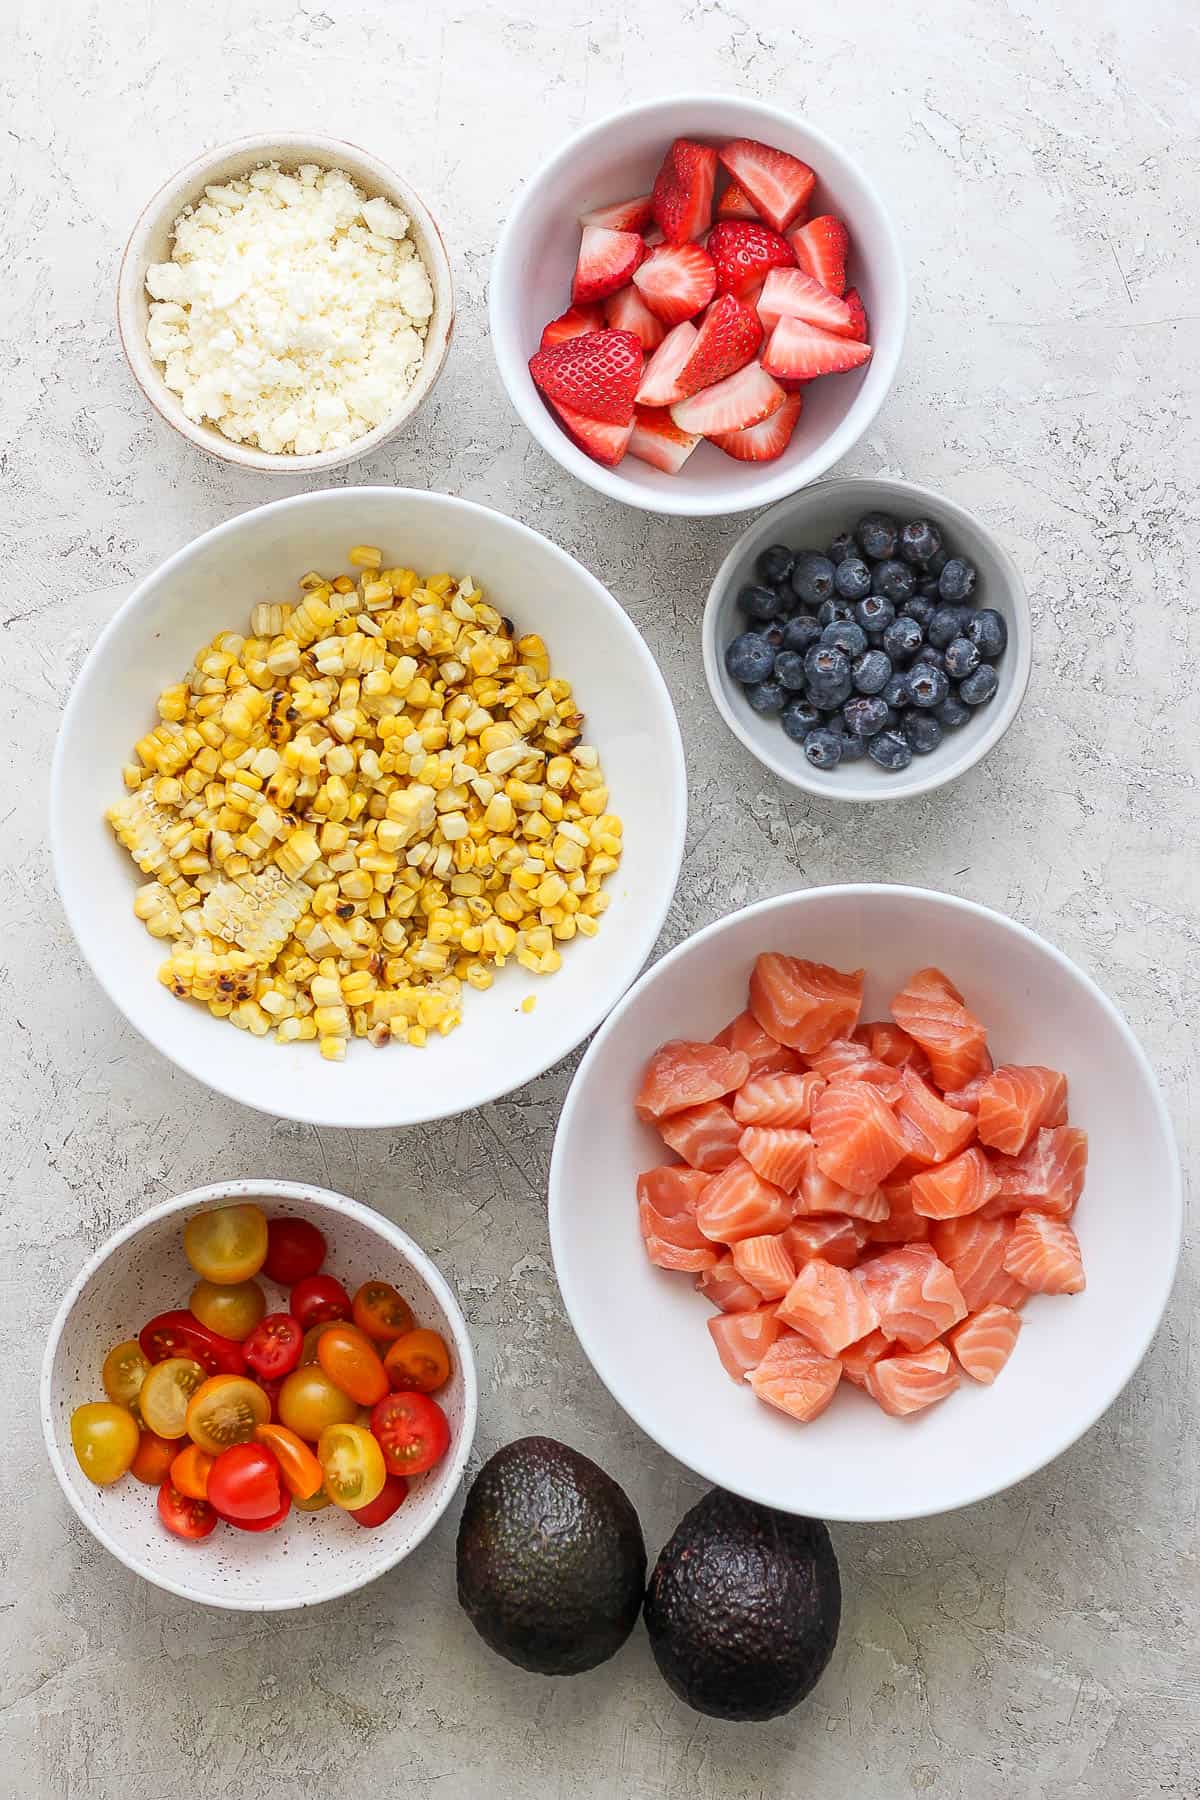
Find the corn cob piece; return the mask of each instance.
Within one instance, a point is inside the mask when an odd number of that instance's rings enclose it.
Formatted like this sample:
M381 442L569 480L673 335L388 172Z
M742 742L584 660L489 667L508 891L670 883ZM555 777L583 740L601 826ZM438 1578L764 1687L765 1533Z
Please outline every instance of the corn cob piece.
M234 944L258 961L271 963L295 930L295 925L312 904L313 892L304 882L289 880L276 865L268 865L259 872L219 882L205 897L202 908L204 927L212 936Z
M158 980L178 997L205 1001L222 1000L236 1003L253 997L261 966L255 957L240 951L222 953L199 951L177 951L160 966Z

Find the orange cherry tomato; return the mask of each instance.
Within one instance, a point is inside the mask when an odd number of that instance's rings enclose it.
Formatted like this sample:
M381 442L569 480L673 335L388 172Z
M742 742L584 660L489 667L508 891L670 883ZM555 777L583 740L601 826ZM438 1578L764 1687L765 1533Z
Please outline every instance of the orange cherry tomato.
M256 1427L255 1439L273 1454L278 1462L284 1483L293 1499L298 1502L309 1500L321 1490L323 1478L321 1466L313 1452L295 1432L282 1425L269 1423Z
M352 1306L353 1323L369 1338L390 1343L411 1330L414 1323L411 1308L394 1287L383 1281L373 1280L363 1284L354 1295Z
M171 1481L180 1494L192 1499L207 1499L208 1477L215 1458L199 1448L196 1444L190 1442L176 1454L170 1468Z
M244 1282L219 1284L202 1279L192 1291L189 1301L190 1311L206 1328L222 1337L241 1342L251 1334L264 1316L266 1309L265 1294L257 1282L250 1280Z
M250 1203L219 1208L193 1215L184 1226L183 1243L185 1255L197 1273L208 1281L221 1285L240 1284L255 1276L263 1266L268 1250L267 1221L260 1208Z
M389 1381L381 1359L364 1334L353 1326L339 1324L324 1333L317 1344L318 1361L321 1368L332 1381L359 1406L372 1406L389 1391Z
M130 1471L137 1480L149 1486L159 1487L166 1477L177 1455L178 1444L144 1428L140 1435L138 1448L130 1465Z
M302 1365L285 1377L278 1394L277 1409L279 1421L307 1442L316 1442L325 1428L330 1424L353 1421L357 1410L354 1401L334 1384L319 1366Z
M384 1489L388 1472L380 1445L370 1432L354 1424L329 1425L322 1433L318 1445L318 1456L322 1469L325 1490L336 1505L348 1510L356 1510L370 1505Z
M384 1365L392 1387L397 1390L433 1393L449 1381L451 1366L448 1349L441 1335L429 1328L420 1328L407 1333L391 1344L384 1358Z
M186 1432L195 1444L214 1457L234 1444L247 1442L253 1438L256 1426L269 1420L271 1409L270 1398L258 1384L244 1376L220 1375L207 1379L198 1387L188 1403L186 1415Z

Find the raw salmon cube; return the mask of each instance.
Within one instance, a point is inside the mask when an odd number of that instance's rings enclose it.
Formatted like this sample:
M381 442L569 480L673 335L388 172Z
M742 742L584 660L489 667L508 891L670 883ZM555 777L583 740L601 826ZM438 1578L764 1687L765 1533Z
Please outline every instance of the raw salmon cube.
M768 1235L742 1240L733 1246L732 1255L735 1268L758 1292L765 1301L777 1301L785 1295L794 1281L796 1272L792 1258L781 1235Z
M924 1052L911 1036L891 1021L871 1021L858 1026L853 1034L855 1040L865 1045L873 1057L896 1068L912 1067L919 1075L928 1069L928 1060Z
M749 1062L751 1079L771 1074L801 1071L803 1066L798 1054L778 1042L765 1031L750 1011L746 1010L735 1018L712 1041L732 1051L745 1053Z
M868 1370L882 1357L890 1353L892 1349L892 1342L877 1328L858 1341L845 1347L840 1354L844 1376L857 1386L864 1386Z
M925 1240L930 1236L929 1220L913 1209L910 1180L893 1179L883 1185L881 1192L887 1207L887 1213L882 1219L868 1224L866 1230L868 1240L873 1243L906 1243Z
M1083 1291L1086 1284L1079 1244L1074 1232L1066 1220L1035 1211L1026 1211L1019 1215L1006 1252L1004 1264L1006 1270L1031 1292L1053 1294L1071 1294Z
M981 1086L978 1109L978 1132L981 1143L1006 1155L1017 1156L1023 1151L1039 1127L1063 1125L1067 1115L1067 1081L1063 1074L1042 1066L1002 1065L991 1073Z
M798 1215L825 1214L844 1214L870 1223L882 1221L888 1214L888 1204L881 1187L861 1196L841 1186L819 1168L811 1156L803 1176L796 1209Z
M969 1311L975 1312L994 1302L1011 1309L1020 1305L1027 1296L1019 1283L1004 1269L1004 1259L1013 1228L1012 1221L1002 1218L989 1218L976 1213L936 1223L932 1229L931 1239L936 1253L952 1271Z
M658 1129L665 1143L696 1170L714 1173L727 1166L737 1154L741 1129L730 1107L722 1101L714 1100L672 1114L660 1122Z
M798 1190L811 1153L812 1139L807 1131L780 1127L767 1127L754 1125L742 1128L736 1149L762 1178L789 1193L794 1193Z
M805 1059L811 1069L830 1083L849 1079L868 1081L879 1089L890 1102L898 1095L900 1088L898 1071L891 1065L874 1057L868 1049L853 1038L838 1038Z
M906 1161L918 1166L931 1166L945 1161L966 1148L975 1134L975 1121L971 1114L948 1105L922 1078L909 1068L904 1068L900 1075L901 1092L894 1103L894 1110L905 1132L907 1143Z
M1033 1210L1064 1218L1070 1216L1082 1192L1086 1175L1088 1144L1086 1133L1072 1126L1040 1129L1033 1141L1018 1157L1010 1158L995 1154L990 1159L999 1184L997 1193L989 1203L989 1212L1000 1213Z
M929 1059L933 1080L943 1090L961 1087L982 1069L988 1054L985 1028L966 1007L962 995L940 970L928 968L915 973L893 999L890 1010L896 1023L922 1047Z
M958 1386L958 1376L945 1345L935 1343L918 1352L881 1358L866 1371L864 1386L884 1411L893 1416L903 1416L922 1409L948 1396Z
M826 1356L833 1357L845 1346L867 1335L879 1322L874 1305L864 1288L851 1272L815 1257L803 1266L777 1310L780 1321L802 1334Z
M805 1263L817 1257L846 1269L855 1267L870 1228L849 1217L827 1217L815 1216L796 1219L781 1235L797 1269Z
M762 953L756 960L749 983L749 1007L756 1020L776 1041L809 1055L834 1038L848 1034L857 1021L861 1005L865 970L845 974L828 966L777 953Z
M705 1236L719 1243L731 1245L744 1238L779 1232L791 1221L795 1204L784 1191L764 1181L742 1157L738 1156L728 1167L711 1178L697 1209L697 1221Z
M978 1146L974 1145L940 1166L915 1175L911 1182L912 1203L915 1211L929 1218L943 1220L977 1212L999 1192L999 1180L989 1158Z
M814 1102L811 1121L816 1163L823 1173L841 1186L859 1194L871 1194L892 1171L906 1152L906 1140L894 1112L878 1089L864 1081L840 1081L827 1086Z
M879 1327L888 1338L900 1342L906 1349L921 1350L966 1316L966 1306L953 1274L928 1244L920 1243L889 1250L860 1264L854 1274L874 1306Z
M634 1103L637 1114L644 1121L653 1123L674 1113L718 1099L740 1087L749 1075L749 1062L744 1053L729 1051L718 1045L673 1039L662 1045L649 1059Z
M757 1289L744 1279L737 1270L731 1255L727 1253L716 1259L712 1266L697 1274L695 1286L710 1302L724 1312L741 1312L759 1308L762 1298Z
M694 1215L698 1201L708 1183L709 1177L700 1171L678 1164L664 1164L643 1172L637 1177L637 1199L651 1204L660 1214L672 1217L685 1213Z
M694 1217L686 1212L673 1217L659 1213L648 1201L639 1202L639 1221L647 1254L651 1262L665 1269L689 1272L695 1272L712 1267L717 1259L712 1245L699 1230Z
M790 1332L778 1337L748 1378L756 1396L804 1423L815 1419L831 1402L841 1377L841 1362L822 1355L803 1339Z
M962 1369L971 1379L990 1386L1009 1358L1015 1346L1022 1322L1019 1313L1002 1305L991 1304L970 1315L948 1334L948 1341Z
M825 1085L823 1078L814 1072L807 1071L800 1073L778 1073L753 1075L733 1098L733 1116L744 1124L800 1128L809 1122L813 1100Z
M740 1383L757 1367L778 1337L780 1329L773 1306L760 1306L754 1310L718 1314L707 1319L707 1325L722 1363L729 1375Z
M947 1104L957 1110L977 1115L982 1091L991 1074L990 1057L988 1067L978 1073L960 1088L945 1090L943 1097Z

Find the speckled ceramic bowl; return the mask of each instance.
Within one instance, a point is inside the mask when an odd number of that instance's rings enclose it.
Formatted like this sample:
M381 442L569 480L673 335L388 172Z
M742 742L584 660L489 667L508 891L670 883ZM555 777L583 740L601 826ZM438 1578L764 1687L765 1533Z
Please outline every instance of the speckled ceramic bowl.
M474 1359L465 1320L450 1288L432 1262L406 1234L377 1212L331 1191L290 1182L240 1181L201 1188L161 1203L125 1226L97 1251L80 1272L58 1310L44 1354L41 1384L42 1422L50 1460L70 1505L95 1537L127 1567L162 1589L204 1605L250 1611L279 1611L315 1605L362 1587L402 1561L434 1527L458 1487L475 1432L477 1395ZM281 1529L260 1535L222 1526L198 1545L170 1536L157 1517L154 1492L129 1476L108 1488L95 1487L80 1472L70 1441L70 1416L77 1405L104 1397L99 1374L103 1357L113 1344L136 1333L156 1313L185 1304L193 1277L182 1250L182 1230L187 1216L247 1198L261 1205L269 1217L282 1214L308 1219L327 1236L330 1268L350 1291L371 1275L391 1282L409 1302L419 1322L440 1331L450 1348L454 1366L450 1383L437 1396L451 1423L451 1448L437 1468L413 1480L409 1496L391 1520L375 1530L363 1530L332 1506L317 1514L293 1513ZM269 1307L282 1304L282 1292L266 1282Z

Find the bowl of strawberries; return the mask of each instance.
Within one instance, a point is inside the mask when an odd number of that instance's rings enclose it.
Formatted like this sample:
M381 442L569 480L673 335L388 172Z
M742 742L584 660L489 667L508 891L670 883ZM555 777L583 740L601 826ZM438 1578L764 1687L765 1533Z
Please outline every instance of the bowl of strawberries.
M849 451L873 420L897 372L906 319L906 281L895 230L869 179L848 153L801 118L755 101L732 96L685 95L629 108L577 134L525 185L504 228L493 261L488 305L493 348L504 387L529 431L563 467L597 490L647 511L710 517L763 506L815 480Z

